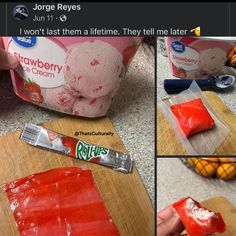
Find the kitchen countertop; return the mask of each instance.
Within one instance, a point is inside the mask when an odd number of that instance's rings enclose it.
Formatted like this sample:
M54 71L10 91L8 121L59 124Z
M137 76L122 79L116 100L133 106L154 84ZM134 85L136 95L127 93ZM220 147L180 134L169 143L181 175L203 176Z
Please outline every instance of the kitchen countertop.
M110 119L130 153L134 157L136 166L139 172L143 182L154 205L154 109L153 105L154 97L154 55L150 49L144 45L139 48L139 49L130 67L125 80L121 82L121 86L117 94L107 115ZM3 135L9 132L14 131L23 127L25 123L29 122L37 124L65 116L65 115L39 107L23 101L14 94L9 74L4 72L0 81L0 135Z
M190 196L194 198L199 201L203 201L217 196L223 196L227 198L232 204L236 206L236 196L235 192L236 186L236 179L227 182L219 179L206 178L202 177L186 167L180 160L179 158L157 158L157 210L160 211L160 210L176 201L177 201L184 197Z

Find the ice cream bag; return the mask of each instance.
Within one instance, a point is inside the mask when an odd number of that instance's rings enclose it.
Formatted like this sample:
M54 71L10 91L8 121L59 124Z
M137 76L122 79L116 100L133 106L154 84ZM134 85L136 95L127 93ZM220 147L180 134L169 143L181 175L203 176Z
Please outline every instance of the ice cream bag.
M0 200L1 198L1 220L7 227L0 223L0 229L1 235L18 235L17 230L21 236L26 235L30 236L37 235L89 235L120 235L103 200L93 175L92 171L85 166L80 167L67 167L52 169L44 172L31 174L31 175L6 183L1 189Z
M174 130L176 134L181 141L183 146L186 150L189 155L209 155L213 154L217 147L223 142L230 131L224 122L219 118L215 112L208 103L196 82L194 81L188 89L183 91L177 95L168 99L164 101L158 98L157 104L160 109ZM191 113L188 120L184 120L186 128L185 130L179 119L173 113L173 107L179 105L187 104L194 101L201 101L202 105L197 107L192 114ZM180 113L180 117L182 117L184 113Z
M107 112L118 89L121 81L124 77L129 65L137 50L142 40L140 37L4 37L5 49L16 57L20 61L20 65L15 71L11 71L11 76L15 93L24 100L46 108L61 112L78 116L91 117L97 117L104 116Z

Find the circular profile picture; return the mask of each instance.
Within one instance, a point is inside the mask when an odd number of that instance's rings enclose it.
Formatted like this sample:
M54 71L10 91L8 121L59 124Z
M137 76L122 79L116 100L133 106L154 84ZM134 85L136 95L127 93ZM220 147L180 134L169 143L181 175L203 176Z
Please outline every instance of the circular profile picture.
M16 19L21 21L22 20L23 20L27 18L29 14L28 8L24 5L17 5L13 10L13 15L15 18Z

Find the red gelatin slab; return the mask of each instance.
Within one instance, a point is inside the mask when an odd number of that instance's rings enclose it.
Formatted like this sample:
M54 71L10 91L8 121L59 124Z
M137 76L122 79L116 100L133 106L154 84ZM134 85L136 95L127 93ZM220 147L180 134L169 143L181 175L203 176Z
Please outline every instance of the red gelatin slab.
M213 128L213 127L215 123L205 106L200 98L198 98L184 103L178 104L173 105L170 107L172 112L177 119L180 126L186 137L189 137L194 134Z
M91 170L82 170L76 167L69 167L67 168L60 168L37 174L32 175L9 183L5 185L5 190L9 199L18 228L20 235L40 235L44 236L49 234L60 235L119 235L118 231L112 221L111 217L102 200L93 178Z
M188 236L208 236L213 234L217 232L222 233L226 230L226 226L220 213L216 213L206 209L200 203L193 199L189 197L182 199L172 205L174 207L178 214L185 228L188 233ZM189 200L190 202L192 204L189 204Z

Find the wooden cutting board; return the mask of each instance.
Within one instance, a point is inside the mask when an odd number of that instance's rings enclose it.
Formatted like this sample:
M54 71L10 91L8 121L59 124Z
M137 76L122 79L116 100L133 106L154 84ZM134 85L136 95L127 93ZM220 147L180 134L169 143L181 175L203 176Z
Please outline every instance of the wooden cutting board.
M34 173L41 172L57 167L74 166L81 166L85 165L93 171L95 180L100 190L103 199L121 235L145 235L154 235L154 211L151 202L138 174L137 170L134 168L132 174L123 174L101 166L70 158L66 156L37 148L27 144L19 139L20 130L0 137L0 186L5 183ZM44 126L60 133L74 137L79 131L88 132L96 131L107 132L112 132L113 136L94 136L85 135L77 136L86 141L92 143L123 152L127 151L111 123L107 118L103 118L95 120L73 118L69 118L64 118L45 123ZM9 203L3 191L0 195L0 236L13 236L17 235L17 231L12 213L9 209Z
M227 228L226 232L222 234L214 234L217 236L235 236L236 234L236 207L231 204L226 198L222 197L216 197L203 202L202 204L207 208L213 211L221 213L224 220L226 224Z
M207 100L214 110L230 129L231 131L222 144L215 150L214 155L236 155L236 147L235 143L236 137L236 115L232 112L230 110L217 95L213 92L203 92ZM162 156L177 155L186 155L187 153L171 126L169 124L167 120L159 109L157 109L157 154Z

